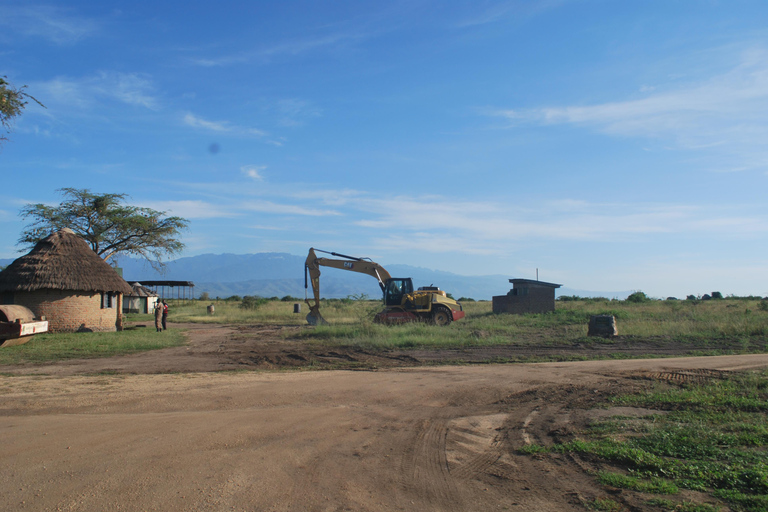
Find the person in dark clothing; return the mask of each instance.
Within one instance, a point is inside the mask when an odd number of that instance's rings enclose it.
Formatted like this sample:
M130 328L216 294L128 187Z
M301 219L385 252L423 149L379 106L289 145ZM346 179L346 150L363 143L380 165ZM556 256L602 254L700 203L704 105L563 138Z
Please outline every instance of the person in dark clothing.
M168 307L167 303L163 300L162 303L162 329L165 330L167 329L167 325Z

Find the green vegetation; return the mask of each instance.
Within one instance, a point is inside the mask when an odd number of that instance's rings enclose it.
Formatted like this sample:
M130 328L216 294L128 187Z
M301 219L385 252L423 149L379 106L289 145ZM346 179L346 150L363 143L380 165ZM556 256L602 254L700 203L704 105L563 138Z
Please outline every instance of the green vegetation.
M596 498L591 502L587 504L587 508L591 510L603 512L620 512L623 508L620 504L613 500L609 498Z
M69 228L86 241L95 253L105 260L120 254L129 254L144 258L156 269L163 268L162 258L179 253L185 246L180 240L180 232L188 227L189 221L177 216L166 216L166 212L156 211L150 208L123 204L128 194L118 193L97 194L87 189L63 188L59 190L65 198L57 207L41 203L25 205L20 212L21 216L33 220L22 233L18 241L22 247L31 248L38 242L49 235L64 228Z
M644 292L640 291L636 291L628 296L626 299L627 302L636 303L642 303L647 302L651 300Z
M648 354L654 353L654 348L676 345L693 354L765 352L768 332L768 313L761 308L762 301L758 299L746 300L733 298L705 301L668 301L650 300L635 302L595 299L558 301L554 313L522 315L492 314L490 301L474 301L462 303L467 317L440 330L425 324L407 324L400 326L383 326L372 323L374 314L382 308L380 301L347 298L321 301L320 310L330 325L304 329L297 335L307 341L335 345L358 345L367 347L398 348L437 346L448 348L500 345L565 347L576 346L604 349L624 344L648 346ZM283 299L258 299L262 303L255 309L241 308L242 299L215 301L215 315L208 315L206 311L209 301L188 301L184 303L171 302L170 321L177 322L291 325L306 326L307 305L302 302ZM620 337L616 339L587 338L587 326L590 315L609 314L616 317ZM295 302L301 305L302 313L293 314ZM629 357L617 348L614 357Z
M27 99L31 99L39 105L45 108L43 104L25 91L27 86L16 87L7 81L7 75L0 77L0 128L5 132L9 133L11 129L14 118L20 116L28 103ZM0 132L0 144L7 140L5 133Z
M768 371L729 375L725 378L678 384L662 384L638 394L615 396L609 399L610 405L633 406L659 411L642 418L615 417L593 423L574 440L547 448L540 446L527 446L523 453L540 454L547 451L574 453L600 460L611 469L597 473L598 479L603 485L653 494L675 495L682 488L702 492L729 503L734 510L760 512L768 511ZM715 510L707 505L690 504L685 508L668 507L674 502L657 500L655 505L672 510Z
M658 508L665 512L717 512L721 509L708 504L698 504L690 502L676 502L671 500L654 498L654 499L648 501L648 504Z
M252 296L244 296L241 302L239 308L247 310L255 310L262 306L268 302L268 300L263 298Z
M374 314L382 308L380 301L353 298L322 300L321 311L331 325L311 327L306 324L307 305L287 297L270 299L249 296L242 298L213 301L216 313L210 316L206 310L211 301L188 300L182 301L170 300L169 322L240 324L263 324L303 327L286 330L284 336L326 346L346 346L377 350L419 348L464 348L506 345L520 347L535 346L544 349L536 356L513 356L493 362L572 360L592 358L621 358L651 356L673 346L676 354L686 353L694 355L763 352L767 349L768 311L761 309L764 302L758 298L749 300L732 298L706 301L664 301L650 300L640 303L595 299L558 301L554 313L522 315L492 314L490 301L472 301L463 303L466 318L441 328L421 323L387 326L372 323ZM590 315L608 314L616 316L620 337L612 339L587 337L587 325ZM127 324L142 323L150 327L146 329L147 343L141 343L127 352L156 348L152 315L126 315ZM73 334L74 355L50 355L45 360L69 357L93 357L103 352L84 348L79 343L91 335ZM101 334L129 344L143 329L121 333ZM21 348L21 353L31 352L39 340L53 340L60 335L39 335ZM0 364L11 364L8 354L20 350L7 347L0 350ZM108 346L121 350L120 343L108 342ZM296 303L301 305L301 313L293 313Z
M6 365L26 363L40 363L65 359L103 357L131 354L144 351L182 345L184 341L183 333L177 329L172 329L159 333L153 328L138 328L117 332L110 332L39 334L31 337L29 341L22 345L0 348L0 365Z

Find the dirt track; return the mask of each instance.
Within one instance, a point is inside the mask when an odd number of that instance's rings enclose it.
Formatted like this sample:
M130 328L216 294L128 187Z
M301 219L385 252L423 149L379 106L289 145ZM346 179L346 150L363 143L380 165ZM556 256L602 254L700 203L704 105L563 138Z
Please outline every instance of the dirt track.
M150 374L77 376L89 363L71 363L35 369L40 375L0 377L0 414L2 473L0 480L0 510L259 510L290 511L382 510L455 511L470 510L583 511L585 503L606 493L584 472L589 462L569 458L539 459L515 454L515 449L528 442L550 443L553 437L569 435L581 422L601 411L584 411L604 392L639 386L659 378L695 378L709 370L730 370L768 366L768 354L720 357L419 368L393 368L384 370L270 373L239 372L158 374L150 353L100 363L112 371ZM624 492L610 496L633 510L643 510L642 496ZM190 349L192 366L205 366L197 349ZM210 342L210 360L217 361L216 340ZM163 364L184 359L185 347Z

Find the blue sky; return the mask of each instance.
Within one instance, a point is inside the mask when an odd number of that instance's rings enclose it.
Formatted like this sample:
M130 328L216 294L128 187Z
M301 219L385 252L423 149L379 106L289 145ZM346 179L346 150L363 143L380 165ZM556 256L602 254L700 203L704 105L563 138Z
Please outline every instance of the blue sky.
M130 202L190 218L184 254L282 252L303 255L311 247L374 258L382 264L407 264L462 274L536 278L583 290L640 290L657 297L710 293L768 295L768 214L765 207L768 161L768 1L638 0L251 2L37 2L0 0L0 73L44 103L46 110L31 103L0 150L0 257L18 257L16 241L26 222L17 215L24 203L58 203L62 186L130 194Z

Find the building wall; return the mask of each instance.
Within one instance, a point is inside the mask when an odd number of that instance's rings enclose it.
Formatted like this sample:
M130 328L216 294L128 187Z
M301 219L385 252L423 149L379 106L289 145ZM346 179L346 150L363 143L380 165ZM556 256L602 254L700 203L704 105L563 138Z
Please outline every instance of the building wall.
M32 310L37 317L45 316L49 323L49 331L54 332L99 331L115 331L122 328L122 294L115 294L112 308L102 308L102 293L55 290L40 290L32 292L14 292L14 303L25 306Z
M515 314L534 313L542 313L555 311L555 288L547 287L528 286L527 295L515 295L509 294L501 296L494 296L492 299L493 313L511 313Z
M137 297L123 297L123 313L134 313L149 314L153 313L155 305L159 299L153 296L145 297Z

